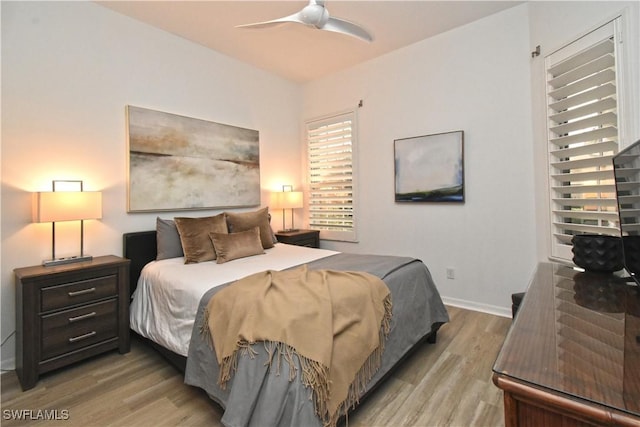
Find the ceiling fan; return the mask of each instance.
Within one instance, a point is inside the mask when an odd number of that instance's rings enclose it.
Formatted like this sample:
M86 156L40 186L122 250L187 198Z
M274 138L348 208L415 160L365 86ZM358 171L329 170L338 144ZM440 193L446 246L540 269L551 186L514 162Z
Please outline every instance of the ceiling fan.
M364 41L370 42L374 39L366 30L356 24L349 21L337 18L331 17L325 6L325 0L310 0L308 5L298 12L292 15L268 21L235 26L238 28L263 28L288 23L298 23L313 27L317 29L335 32L352 36Z

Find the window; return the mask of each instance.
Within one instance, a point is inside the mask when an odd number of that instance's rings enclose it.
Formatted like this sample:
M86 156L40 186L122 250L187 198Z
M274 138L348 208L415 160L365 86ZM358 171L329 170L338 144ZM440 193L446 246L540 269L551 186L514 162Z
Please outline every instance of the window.
M567 260L572 260L571 239L574 234L589 233L618 235L615 186L612 163L612 157L618 150L618 116L615 27L617 21L612 21L546 57L549 159L551 209L552 257Z
M315 230L320 230L321 239L349 241L356 241L355 212L355 183L354 150L356 138L355 131L355 111L348 112L306 123L308 158L308 205L309 227Z

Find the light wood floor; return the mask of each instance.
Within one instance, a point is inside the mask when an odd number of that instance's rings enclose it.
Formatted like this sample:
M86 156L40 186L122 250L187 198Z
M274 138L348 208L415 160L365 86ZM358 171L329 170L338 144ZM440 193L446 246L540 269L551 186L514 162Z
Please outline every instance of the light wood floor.
M113 352L42 376L36 388L22 393L14 371L1 376L2 427L23 425L98 426L202 426L213 427L220 426L221 409L200 390L184 385L180 373L148 346L134 339L130 353L123 355ZM504 426L502 392L491 383L491 368L508 330L510 319L456 308L448 306L451 322L441 327L436 345L424 344L348 418L348 427L394 426ZM34 410L58 410L58 414L64 416L63 410L68 410L68 420L27 422L10 420L10 410Z

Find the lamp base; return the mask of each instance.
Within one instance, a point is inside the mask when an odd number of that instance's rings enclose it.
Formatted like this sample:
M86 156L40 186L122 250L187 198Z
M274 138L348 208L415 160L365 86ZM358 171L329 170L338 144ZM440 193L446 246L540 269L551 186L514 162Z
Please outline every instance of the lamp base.
M43 266L47 267L60 265L73 263L87 261L91 261L94 257L90 255L81 255L79 256L75 256L59 258L48 260L44 260L42 263Z

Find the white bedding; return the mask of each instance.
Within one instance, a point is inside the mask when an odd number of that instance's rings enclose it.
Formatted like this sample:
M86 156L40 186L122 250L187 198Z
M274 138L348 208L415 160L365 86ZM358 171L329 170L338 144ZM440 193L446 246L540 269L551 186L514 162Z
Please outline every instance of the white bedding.
M218 264L214 261L192 264L184 264L184 257L149 262L142 270L130 307L130 327L139 334L180 355L187 356L193 326L198 305L202 296L209 289L241 278L245 276L267 270L281 270L339 253L334 251L277 243L273 248L265 250L266 254L237 259L223 264Z

